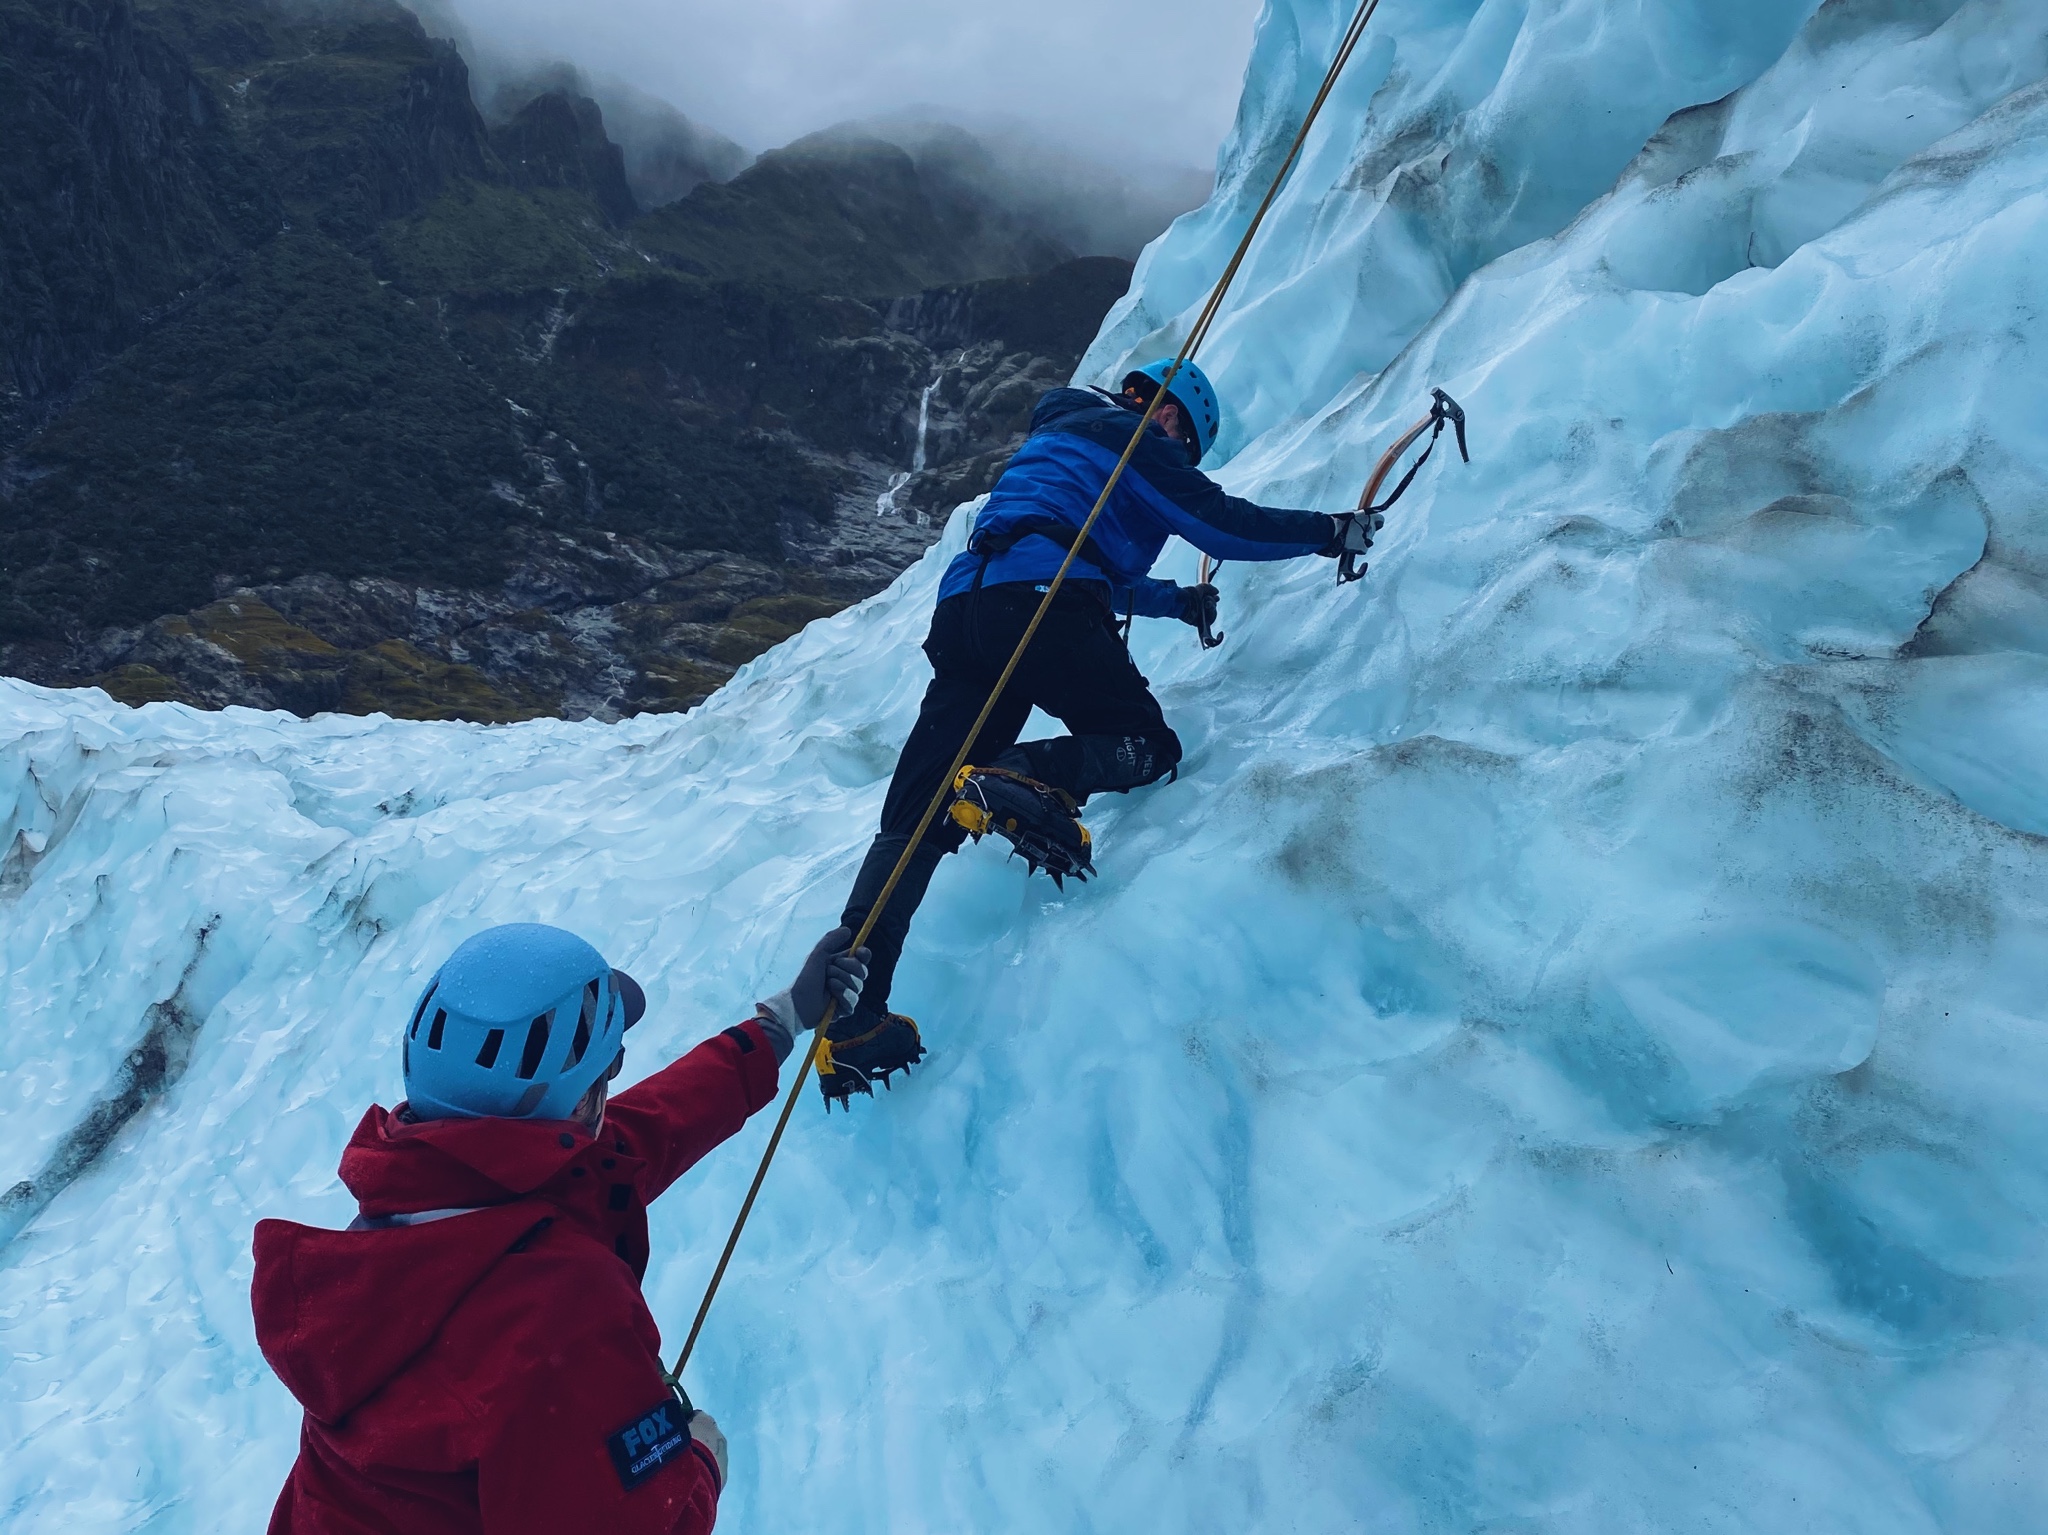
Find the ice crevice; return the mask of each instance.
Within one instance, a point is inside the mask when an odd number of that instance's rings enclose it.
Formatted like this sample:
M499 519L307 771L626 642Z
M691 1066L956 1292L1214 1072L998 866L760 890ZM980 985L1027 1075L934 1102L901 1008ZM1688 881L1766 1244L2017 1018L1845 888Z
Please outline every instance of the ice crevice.
M192 935L193 957L172 996L149 1005L139 1040L123 1057L108 1090L88 1105L83 1115L56 1139L41 1167L0 1194L0 1251L75 1179L87 1171L129 1121L154 1098L173 1088L186 1069L204 1017L191 994L196 973L207 956L207 944L221 917L214 913Z
M1347 507L1383 444L1445 386L1471 413L1473 463L1433 461L1390 519L1365 583L1334 590L1325 564L1224 568L1226 647L1204 655L1178 625L1139 626L1135 655L1190 749L1180 782L1090 806L1104 879L1060 893L980 846L942 868L899 979L935 1050L928 1068L851 1117L799 1113L692 1370L735 1451L722 1521L828 1532L972 1528L1340 1530L2048 1532L2048 1137L2040 962L2048 937L2048 267L2048 16L2024 3L1387 0L1202 357L1238 416L1217 468L1230 489L1281 504ZM259 1529L296 1443L292 1410L249 1337L248 1228L262 1214L346 1223L334 1161L363 1104L396 1094L396 1024L451 943L496 920L561 921L650 983L629 1074L746 1013L836 916L926 677L915 650L968 513L895 588L769 652L688 717L490 727L189 711L0 683L1 1188L36 1179L96 1103L119 1100L139 1021L178 989L208 922L187 1065L0 1249L0 1499L21 1531ZM1273 0L1212 201L1155 243L1083 369L1090 383L1167 347L1216 276L1351 7ZM671 1332L690 1315L766 1128L757 1125L656 1208L649 1302Z

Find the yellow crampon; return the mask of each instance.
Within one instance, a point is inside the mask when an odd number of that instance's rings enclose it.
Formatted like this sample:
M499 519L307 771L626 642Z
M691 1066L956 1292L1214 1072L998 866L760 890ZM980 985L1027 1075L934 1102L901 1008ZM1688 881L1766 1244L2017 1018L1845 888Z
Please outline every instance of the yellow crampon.
M977 840L993 828L992 817L986 807L966 798L960 797L975 769L972 765L963 765L952 781L951 788L956 797L949 809L949 817Z
M872 1083L878 1079L886 1089L895 1070L909 1071L926 1053L915 1021L901 1014L885 1013L872 1027L862 1033L834 1041L824 1034L817 1041L815 1056L820 1090L828 1112L834 1101L846 1106L854 1093L872 1094ZM843 1062L837 1058L842 1051L847 1056Z
M963 765L950 782L953 801L948 811L951 820L977 839L992 832L1003 837L1032 870L1045 869L1058 885L1068 874L1084 881L1093 873L1091 835L1079 819L1079 808L1072 795L1005 768Z

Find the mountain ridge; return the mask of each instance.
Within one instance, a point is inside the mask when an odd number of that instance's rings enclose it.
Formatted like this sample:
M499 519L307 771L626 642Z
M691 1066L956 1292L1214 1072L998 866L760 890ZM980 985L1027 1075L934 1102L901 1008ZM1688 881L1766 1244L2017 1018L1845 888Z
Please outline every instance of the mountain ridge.
M1014 346L992 330L955 349L954 370L1062 383L1128 276L1128 263L1085 260L1004 210L971 183L971 139L942 173L882 139L817 134L643 213L595 102L553 85L487 122L460 54L392 0L337 0L307 9L254 0L95 0L90 10L6 0L10 31L32 38L10 67L36 74L15 115L68 153L73 184L107 188L105 215L6 249L0 293L48 296L12 309L0 475L0 667L41 682L97 683L126 698L278 704L305 691L222 631L218 601L307 581L399 582L433 610L508 615L527 566L624 543L650 572L744 565L777 573L773 591L749 575L712 636L671 622L627 645L607 611L611 579L568 582L562 610L523 620L576 660L562 683L530 673L532 646L472 645L439 622L385 635L444 671L481 653L499 668L434 691L315 690L332 705L511 719L537 712L687 707L778 632L737 609L772 598L786 615L827 610L880 588L934 536L912 505L872 515L912 458L919 397L947 364L889 314L891 302L935 289L1032 277L1066 318ZM957 447L987 466L1022 426L1013 410L948 437L934 474ZM30 184L18 165L5 194L11 228L70 183ZM110 139L76 85L129 105ZM144 145L161 142L158 184L129 174ZM97 283L54 287L44 274L73 270Z

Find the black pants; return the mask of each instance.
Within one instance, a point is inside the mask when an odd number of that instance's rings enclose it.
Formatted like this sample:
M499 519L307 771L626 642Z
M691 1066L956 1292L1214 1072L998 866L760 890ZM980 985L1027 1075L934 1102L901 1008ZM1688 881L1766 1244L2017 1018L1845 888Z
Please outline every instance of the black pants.
M987 766L1013 748L1022 753L1003 762L1083 801L1091 794L1134 788L1166 776L1180 761L1181 747L1124 644L1099 586L1064 585L967 757L968 764ZM938 603L924 648L935 673L888 789L877 835L856 880L841 921L857 929L871 907L1043 596L1029 584L1003 584L953 596ZM960 846L967 833L942 812L931 825L869 940L873 956L861 1010L865 1015L885 1012L894 973L913 917L940 859ZM1071 735L1015 745L1034 705L1064 722Z

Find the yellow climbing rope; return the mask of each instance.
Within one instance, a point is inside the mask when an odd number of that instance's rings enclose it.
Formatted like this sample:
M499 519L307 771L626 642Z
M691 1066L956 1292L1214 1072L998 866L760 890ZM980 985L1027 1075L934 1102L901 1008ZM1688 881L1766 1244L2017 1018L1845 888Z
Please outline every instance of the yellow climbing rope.
M1234 253L1211 292L1193 328L1144 411L1130 439L1056 573L1044 589L1043 598L962 743L849 948L864 947L928 829L951 794L953 782L1039 628L1078 553L1084 545L1178 373L1190 361L1204 340L1257 232L1298 157L1308 135L1380 1L1361 0L1323 82ZM834 1071L826 1035L837 1007L830 1002L788 1091L764 1152L705 1292L669 1380L677 1388L806 1080L814 1066L824 1075Z

